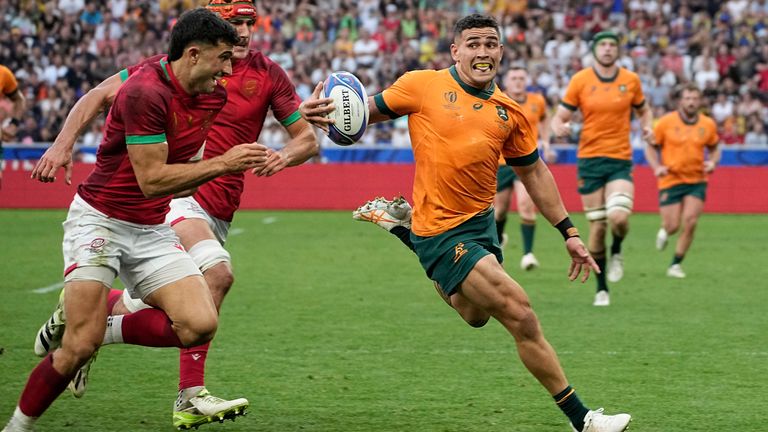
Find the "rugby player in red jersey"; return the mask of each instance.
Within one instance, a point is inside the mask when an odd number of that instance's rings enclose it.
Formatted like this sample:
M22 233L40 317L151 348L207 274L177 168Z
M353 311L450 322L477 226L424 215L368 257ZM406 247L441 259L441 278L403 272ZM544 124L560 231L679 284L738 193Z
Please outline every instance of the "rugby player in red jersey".
M233 45L239 42L233 27L206 9L201 8L182 14L171 32L168 56L142 66L116 95L105 126L104 140L98 151L95 169L78 188L64 225L63 251L65 264L64 314L66 322L60 347L50 352L31 373L12 418L4 428L5 432L29 431L34 422L52 403L93 355L103 340L158 347L188 347L207 343L217 331L218 316L205 280L189 254L185 253L176 236L164 221L173 194L194 189L205 182L222 175L264 167L269 153L267 148L256 143L238 145L216 158L202 160L207 133L227 100L226 91L217 81L232 72ZM107 325L107 301L109 289L117 275L125 282L133 296L155 307L126 315L111 317Z
M262 129L267 111L271 108L276 118L286 129L291 138L281 150L270 152L267 162L256 174L270 176L289 166L298 165L317 154L318 146L315 135L308 123L300 117L298 110L300 100L285 72L262 53L248 48L256 15L254 6L250 1L232 2L214 0L207 7L235 26L240 40L234 48L232 74L221 80L228 93L227 103L215 120L207 138L204 159L221 155L235 143L256 141ZM234 212L238 209L244 184L243 173L221 176L199 187L194 195L173 200L165 221L171 225L205 277L218 311L233 282L232 268L229 253L223 248ZM243 398L228 400L211 396L204 386L204 368L209 344L181 350L179 392L173 411L173 426L186 428L242 414L249 402ZM51 182L57 170L64 165L66 171L66 182L70 179L72 149L79 134L104 106L110 104L120 85L145 64L156 60L160 55L128 68L109 78L79 100L68 117L56 141L37 164L32 177ZM37 334L35 352L43 356L50 348L57 345L61 327L55 312ZM119 290L111 290L110 295L110 312L115 315L136 311L147 306L139 300L131 299L125 292L121 300ZM86 367L73 383L74 391L80 395L84 392L88 371Z

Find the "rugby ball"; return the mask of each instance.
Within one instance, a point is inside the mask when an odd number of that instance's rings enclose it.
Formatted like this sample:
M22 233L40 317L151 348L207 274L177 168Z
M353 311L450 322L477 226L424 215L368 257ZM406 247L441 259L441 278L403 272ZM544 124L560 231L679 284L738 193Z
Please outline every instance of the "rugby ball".
M334 124L329 125L329 138L338 145L347 146L355 143L361 138L367 127L369 111L367 94L362 84L356 76L349 72L342 71L333 73L324 81L324 97L332 99L336 109L327 116L335 120Z

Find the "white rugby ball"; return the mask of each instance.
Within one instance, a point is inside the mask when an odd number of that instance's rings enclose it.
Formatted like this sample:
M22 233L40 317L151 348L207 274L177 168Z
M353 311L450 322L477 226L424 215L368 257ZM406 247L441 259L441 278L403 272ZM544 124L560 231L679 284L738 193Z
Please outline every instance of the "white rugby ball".
M329 125L329 137L334 143L344 146L352 145L361 138L367 127L369 111L367 96L365 89L357 77L349 72L342 71L333 73L324 81L324 97L332 98L336 109L328 115L335 120L334 124Z

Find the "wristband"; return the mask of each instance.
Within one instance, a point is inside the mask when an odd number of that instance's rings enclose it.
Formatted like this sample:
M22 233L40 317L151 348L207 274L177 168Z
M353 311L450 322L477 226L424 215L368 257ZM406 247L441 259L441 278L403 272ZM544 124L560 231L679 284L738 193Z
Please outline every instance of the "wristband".
M20 122L19 120L15 118L11 118L10 120L10 124L16 126L17 128L20 124Z
M555 225L555 228L559 230L565 240L566 240L572 237L579 237L579 233L577 228L573 225L569 217L565 217L562 221Z

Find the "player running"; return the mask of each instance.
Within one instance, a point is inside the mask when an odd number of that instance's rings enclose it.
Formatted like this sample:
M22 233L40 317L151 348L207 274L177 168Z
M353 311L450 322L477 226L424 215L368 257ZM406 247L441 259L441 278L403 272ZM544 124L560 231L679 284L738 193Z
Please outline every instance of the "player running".
M239 37L232 59L232 73L221 81L228 93L227 103L213 123L206 144L205 159L215 157L227 151L234 143L255 141L259 137L269 108L291 137L283 149L270 153L267 163L254 174L268 176L274 175L286 167L299 165L318 153L319 148L313 130L297 111L300 101L290 80L280 67L260 52L248 48L256 18L256 11L251 1L230 2L214 0L206 7L231 23L235 28ZM199 187L191 197L174 199L165 220L173 229L206 278L217 310L234 282L230 256L224 247L231 221L239 205L244 186L244 174L238 173L217 178ZM228 400L212 396L205 387L204 370L209 344L181 350L179 392L173 410L173 425L179 428L187 428L243 414L249 402L243 398ZM51 182L58 168L65 167L67 183L71 174L71 153L77 136L105 104L109 104L122 83L143 67L143 62L107 79L78 102L68 116L62 132L34 169L32 177ZM49 350L45 345L57 346L61 325L55 312L37 334L35 351L42 356ZM118 315L149 307L139 299L131 298L127 292L113 290L109 293L111 314ZM85 390L86 379L79 379L72 385L80 396Z
M671 112L660 118L655 128L655 146L647 146L645 151L646 159L658 178L660 211L662 226L657 233L656 248L662 251L666 246L669 236L678 232L682 226L682 230L678 239L673 259L665 274L671 278L686 278L681 264L693 240L696 227L704 206L708 176L715 168L720 159L719 138L714 120L699 112L701 101L701 90L694 84L689 84L680 89L678 110Z
M553 131L557 136L567 136L571 133L570 121L574 111L580 109L584 118L578 150L578 187L586 217L590 223L588 248L603 272L597 275L597 289L593 306L610 306L610 299L606 278L613 283L622 279L624 272L624 259L622 253L622 243L629 231L629 217L633 208L634 187L632 177L632 151L629 138L631 116L633 112L641 119L645 141L651 141L653 136L651 110L646 104L638 75L616 64L619 54L619 36L613 32L606 31L595 34L592 41L592 51L595 62L593 67L585 68L574 75L551 123ZM610 227L613 239L606 273L606 224Z

